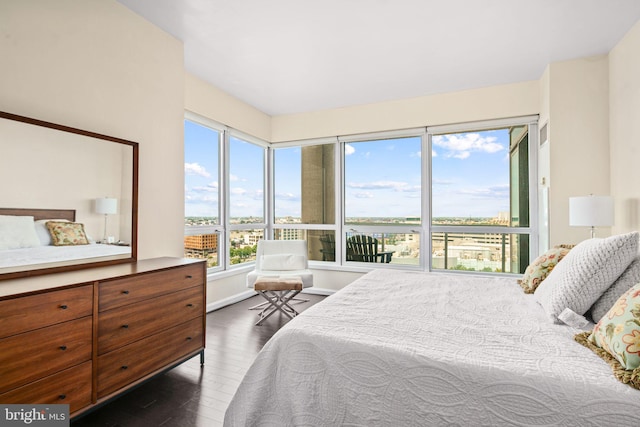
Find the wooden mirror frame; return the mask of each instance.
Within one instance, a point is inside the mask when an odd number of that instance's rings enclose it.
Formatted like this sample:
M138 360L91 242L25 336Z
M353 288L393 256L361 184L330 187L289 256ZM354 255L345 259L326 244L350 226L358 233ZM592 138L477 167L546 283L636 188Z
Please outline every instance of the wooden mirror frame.
M132 181L131 204L131 243L130 241L131 252L130 257L100 261L94 261L74 263L52 267L37 268L36 265L26 265L24 270L0 273L0 280L4 280L48 274L59 272L79 270L94 267L135 262L137 258L138 210L138 181L139 159L139 147L137 142L127 140L84 130L67 126L0 111L0 119L5 119L42 127L110 142L127 145L132 147Z

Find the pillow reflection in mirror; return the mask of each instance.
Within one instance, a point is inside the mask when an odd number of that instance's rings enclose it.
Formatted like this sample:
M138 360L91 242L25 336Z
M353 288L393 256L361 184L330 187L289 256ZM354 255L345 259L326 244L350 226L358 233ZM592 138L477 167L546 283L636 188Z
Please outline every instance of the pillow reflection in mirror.
M24 248L40 246L41 244L36 232L33 216L22 216L0 215L0 250Z

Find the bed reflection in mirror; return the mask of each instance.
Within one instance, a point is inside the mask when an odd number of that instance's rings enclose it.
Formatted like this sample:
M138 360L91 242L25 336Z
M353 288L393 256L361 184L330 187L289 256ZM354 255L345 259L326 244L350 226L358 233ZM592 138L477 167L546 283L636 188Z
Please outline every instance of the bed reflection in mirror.
M98 263L110 263L136 259L136 225L135 221L137 173L137 143L5 113L0 113L0 174L3 184L0 188L0 279L38 274L52 268L68 270ZM105 198L109 209L105 211Z

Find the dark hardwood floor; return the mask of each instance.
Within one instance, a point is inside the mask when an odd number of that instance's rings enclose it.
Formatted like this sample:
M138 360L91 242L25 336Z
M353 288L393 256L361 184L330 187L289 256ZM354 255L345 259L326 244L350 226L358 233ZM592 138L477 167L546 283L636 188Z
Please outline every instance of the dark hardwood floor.
M274 314L260 326L253 325L257 320L257 311L249 311L248 308L264 300L259 296L254 297L210 313L207 318L205 365L200 367L199 357L195 357L170 371L153 379L137 388L100 408L72 422L72 427L120 426L125 427L153 427L157 426L172 427L221 426L226 408L245 373L262 347L280 327L287 323L288 319L280 313ZM304 294L310 302L294 304L297 310L302 311L326 297Z

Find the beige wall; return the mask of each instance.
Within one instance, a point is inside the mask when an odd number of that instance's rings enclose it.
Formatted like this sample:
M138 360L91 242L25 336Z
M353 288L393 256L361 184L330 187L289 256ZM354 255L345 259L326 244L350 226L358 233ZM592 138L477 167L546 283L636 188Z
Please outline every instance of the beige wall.
M186 72L185 79L185 94L184 109L213 120L230 127L266 141L271 141L271 117L229 95L215 87Z
M271 142L276 142L391 130L501 118L538 114L538 81L525 82L423 97L322 111L273 117Z
M140 143L139 206L139 258L182 254L183 224L183 138L184 90L183 46L180 42L113 0L3 0L0 4L0 51L3 57L0 72L0 110L136 141ZM65 159L61 159L61 167L65 166Z
M611 193L615 201L615 224L612 230L616 233L623 233L640 229L640 139L636 128L640 123L640 21L626 35L620 43L609 53L609 66L610 144Z
M589 237L589 229L569 226L569 197L589 195L610 195L609 162L608 56L599 56L550 64L548 71L548 113L550 154L549 211L550 244L577 243ZM609 235L610 230L606 228L598 230L599 237Z

